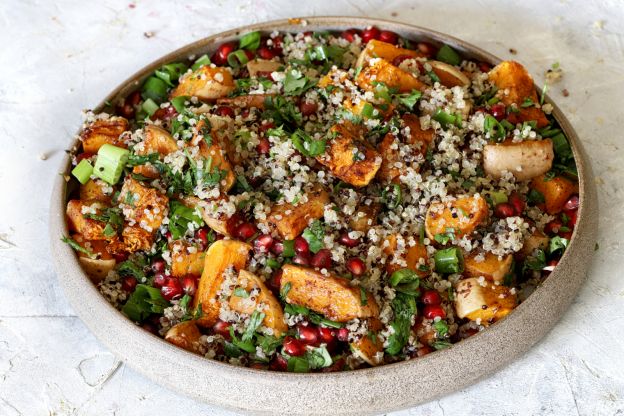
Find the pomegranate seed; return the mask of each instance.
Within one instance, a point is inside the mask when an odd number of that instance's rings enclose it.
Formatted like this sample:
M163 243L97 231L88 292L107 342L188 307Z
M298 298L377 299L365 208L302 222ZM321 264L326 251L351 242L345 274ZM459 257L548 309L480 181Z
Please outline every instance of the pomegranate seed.
M336 337L339 341L343 342L347 342L349 337L349 330L346 328L339 328L336 332Z
M362 39L362 43L367 43L371 40L375 39L379 39L380 31L379 29L374 26L372 26L363 30L361 36Z
M309 103L305 101L302 101L299 106L301 112L303 116L308 116L316 113L316 112L318 108L318 104L316 103Z
M166 231L164 235L164 237L168 240L166 241L171 241L172 239L172 235L170 231Z
M335 360L337 361L330 366L324 368L320 371L325 373L330 372L336 372L344 370L344 369L346 362L344 358L339 358L341 359Z
M287 361L282 355L278 354L277 354L273 360L271 362L269 368L274 371L286 371L287 369Z
M295 338L291 336L286 336L283 341L283 351L287 354L291 356L302 356L305 352L305 347L303 343Z
M217 65L222 66L227 65L227 58L230 53L236 50L237 46L237 42L226 42L220 46L210 60Z
M161 120L165 121L170 120L177 116L178 114L174 107L170 105L169 106L164 108L160 108L154 112L155 113L151 116L151 120Z
M257 54L261 59L270 60L275 57L274 51L268 47L264 46L259 48L258 47Z
M241 116L242 118L246 118L249 117L251 110L248 108L244 108L241 112Z
M134 118L135 114L135 110L133 106L131 106L128 102L124 101L123 104L117 107L117 114L128 119Z
M426 305L423 310L423 316L428 319L434 319L437 317L444 318L446 317L446 313L442 307L443 306L437 305Z
M511 204L507 203L500 203L494 207L494 214L499 218L505 218L510 217L516 215L515 209L514 208Z
M160 288L164 286L168 278L164 273L165 272L159 272L155 274L152 285L157 288Z
M511 204L514 209L516 215L521 216L526 206L525 202L518 194L514 192L508 198L508 203Z
M282 254L282 253L284 249L283 244L280 240L274 239L274 241L272 245L271 246L271 250L274 254L278 255Z
M92 153L85 153L87 152L79 154L76 158L78 163L84 159L89 159L95 155Z
M128 259L129 255L127 252L120 252L122 253L117 253L113 254L113 256L118 263L126 261Z
M219 116L226 117L234 118L235 117L235 113L233 109L231 107L227 106L220 106L216 109L215 114Z
M559 236L568 240L570 240L572 237L572 231L568 231L564 232L560 232L559 235Z
M263 122L259 127L259 131L263 133L270 129L274 128L275 127L274 123L270 122Z
M231 323L220 320L215 323L213 327L213 329L214 333L220 335L227 340L231 340L231 335L229 329L231 327Z
M318 327L318 335L322 343L328 344L334 341L335 337L335 333L332 329L323 327Z
M195 236L195 237L203 246L207 246L208 242L208 234L209 232L207 228L201 228L196 231Z
M273 38L272 39L273 45L271 46L275 49L279 49L281 55L281 51L283 43L283 38L281 35Z
M299 236L295 238L294 243L294 249L296 253L303 254L308 254L309 252L309 245L306 239L300 236Z
M279 293L279 292L281 288L281 280L283 273L284 272L280 269L279 269L272 275L268 282L268 285L270 289L277 293Z
M136 106L140 103L142 99L141 95L139 91L135 91L129 95L126 99L126 103L127 102L132 106Z
M563 213L568 217L568 221L566 225L570 228L576 227L575 226L577 221L577 217L578 211L576 210L564 210Z
M151 264L151 268L154 273L162 273L165 271L166 267L166 262L162 259L154 259Z
M244 221L244 218L238 213L234 213L231 217L227 219L226 223L226 227L227 234L231 235L235 235L238 228Z
M426 305L439 305L441 302L441 297L438 291L434 290L428 290L423 293L422 298L422 302Z
M248 50L244 50L244 52L248 60L253 60L255 57L255 53L252 51Z
M489 72L492 68L492 67L489 63L483 62L479 62L478 65L479 70L482 72Z
M505 105L501 103L496 103L498 104L494 104L490 109L490 113L496 120L500 121L505 118L506 114L506 109Z
M257 153L260 154L267 154L269 153L271 148L271 144L269 140L266 138L261 138L256 148Z
M349 42L353 42L355 40L355 36L358 35L360 35L360 31L356 29L347 29L341 33L341 37L345 39Z
M338 239L339 243L347 247L351 248L356 247L360 243L359 239L356 239L349 237L349 233L345 232Z
M317 329L311 326L307 325L299 324L297 328L298 330L299 340L308 345L313 345L315 346L319 344L318 339L318 333Z
M122 289L127 292L133 292L138 282L136 278L132 276L127 276L123 278L122 283Z
M433 349L431 347L427 346L423 346L417 350L416 355L417 357L421 357L433 352Z
M381 41L392 44L396 44L398 41L398 36L399 35L394 32L384 30L379 33L378 38Z
M179 280L175 278L168 278L165 283L161 288L161 293L166 300L170 301L177 298L182 296L183 292L182 286Z
M553 235L558 233L560 229L563 225L562 221L558 219L555 219L545 225L544 230L547 234L549 234Z
M309 254L305 253L301 253L295 255L292 260L293 263L299 265L303 266L307 266L310 265L310 261L311 261Z
M349 259L346 264L347 269L355 276L359 276L363 275L366 269L366 267L363 261L359 258L354 257Z
M197 289L197 280L195 277L191 276L185 276L182 280L182 287L185 293L191 296L193 296L195 293Z
M254 224L253 224L249 222L244 222L246 223L243 223L238 226L235 234L241 239L243 240L247 240L254 236L256 234L257 230L257 229Z
M577 195L572 195L566 202L564 206L565 211L566 210L574 210L578 209L579 205L579 196Z
M419 42L416 47L416 49L427 57L431 57L435 55L437 52L437 48L432 44L428 42Z
M400 64L404 61L408 59L412 59L413 58L409 55L399 55L392 60L392 64L395 66L400 66Z
M271 235L267 234L264 234L257 237L254 242L254 250L258 253L268 253L273 242L273 239Z
M328 269L332 266L331 251L328 249L321 249L313 256L310 263L312 267L319 268L323 268Z

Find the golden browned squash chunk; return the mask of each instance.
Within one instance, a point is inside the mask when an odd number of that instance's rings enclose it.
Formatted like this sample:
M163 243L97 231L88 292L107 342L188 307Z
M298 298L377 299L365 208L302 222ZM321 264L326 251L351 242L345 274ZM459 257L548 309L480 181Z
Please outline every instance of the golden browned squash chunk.
M545 204L545 209L548 214L555 214L561 212L567 200L573 195L579 193L578 185L562 176L558 176L549 180L545 180L545 175L541 175L533 179L529 187L539 192L544 196Z
M478 277L482 276L491 281L502 283L506 274L510 271L514 256L510 255L505 256L501 259L496 255L489 252L485 252L480 255L472 254L464 256L464 266L466 275L472 277Z
M329 201L329 195L323 188L317 187L307 193L307 201L295 205L288 203L274 205L267 220L270 224L274 225L280 235L287 240L291 240L301 234L311 221L323 217L325 206Z
M149 232L155 232L161 224L167 213L169 200L167 196L161 194L154 188L144 186L141 182L134 179L130 176L126 176L119 197L126 220L133 221L139 226Z
M87 201L87 200L94 201L98 201L103 203L107 205L111 203L112 197L112 187L103 181L98 179L94 180L89 180L85 185L80 185L79 194L80 200ZM111 193L107 193L108 190Z
M168 131L158 126L149 124L145 128L145 137L143 142L143 146L136 149L136 154L143 155L147 155L157 153L161 156L165 156L178 150L177 142ZM160 175L158 170L153 166L149 164L134 166L133 172L153 179L158 178Z
M377 223L377 217L381 209L381 205L377 203L372 203L369 205L364 204L366 203L362 203L357 206L355 213L349 218L349 226L351 230L366 233L371 227Z
M211 172L221 171L223 175L223 178L220 183L221 189L225 192L229 191L233 185L236 179L233 169L225 152L224 148L216 137L216 135L211 135L212 140L209 146L204 139L197 142L199 149L199 155L206 161L203 163L209 163L211 167ZM205 122L202 120L197 123L197 132L201 132ZM206 165L204 165L204 169L206 169Z
M429 274L429 271L427 267L421 267L421 265L427 266L428 257L427 248L416 239L416 244L412 246L407 245L403 253L399 256L396 255L397 246L398 244L396 235L391 235L386 238L388 244L383 244L383 250L385 254L392 257L386 264L386 271L390 274L398 270L405 268L409 269L415 272L420 276L423 277ZM397 262L399 259L404 260L405 264L401 261Z
M80 139L82 142L84 152L93 154L97 153L101 146L105 144L110 144L119 147L126 148L126 144L120 139L120 135L128 129L128 122L125 118L116 116L106 119L96 120L85 128L80 135Z
M194 96L201 100L210 102L226 96L235 89L234 81L231 72L224 67L217 67L203 66L194 72L182 78L179 84L171 93L171 98L182 96Z
M242 287L251 296L247 297L240 297L233 293L229 300L229 305L231 309L240 313L251 315L255 310L259 310L266 315L263 320L263 325L273 330L273 335L279 337L289 329L285 322L282 308L280 304L273 294L257 276L245 270L240 270L238 278L238 287Z
M507 171L514 175L519 181L528 180L547 172L551 169L554 157L553 145L550 139L542 140L531 140L515 143L508 140L502 143L496 144L488 144L484 146L483 155L483 166L486 173L495 178L499 178Z
M460 70L454 66L438 61L428 61L432 68L432 70L437 76L440 80L440 83L445 86L451 88L457 86L466 86L470 85L470 81L468 77Z
M155 231L150 232L137 225L125 226L122 231L123 246L123 250L128 252L145 251L149 251L154 241Z
M314 269L288 264L282 267L281 288L283 292L289 286L286 296L286 302L303 306L322 314L333 321L344 322L357 318L364 318L377 317L379 313L379 308L373 296L359 287L350 286L348 280L331 275L325 276Z
M366 120L370 118L370 116L363 114L364 110L368 105L379 112L378 119L380 115L380 117L385 119L387 116L391 115L395 108L394 104L386 104L383 106L376 106L364 100L358 98L358 102L355 105L351 99L352 98L348 98L343 101L343 108L349 111L354 115L359 116Z
M187 321L181 322L170 328L165 335L165 340L192 353L200 353L201 349L200 342L201 334L195 322L191 320Z
M66 213L68 221L68 226L70 231L74 231L82 235L87 240L106 240L103 231L106 225L104 222L85 217L86 214L101 214L103 210L106 206L100 202L96 201L69 200L67 204Z
M520 258L525 258L532 255L538 249L545 250L548 246L549 241L549 237L545 235L541 232L536 229L531 235L525 238L524 243L522 248L518 254Z
M374 91L378 83L382 83L389 88L394 88L401 93L407 93L413 90L423 90L427 87L413 75L395 66L383 59L374 59L370 61L370 65L361 70L355 81L359 87L367 91Z
M458 318L466 318L474 321L480 319L482 325L487 325L504 317L512 311L515 307L517 302L516 297L508 287L493 283L486 280L481 285L478 278L473 277L461 280L456 285L455 309Z
M383 343L377 334L383 329L383 325L379 319L375 318L370 318L368 321L368 333L358 340L357 340L349 344L354 355L362 359L367 363L373 366L379 365L383 360Z
M448 203L442 203L440 202L431 204L426 214L425 227L426 233L429 239L433 241L436 234L445 234L451 232L458 238L471 234L478 226L486 221L489 213L487 202L480 196L476 195L474 196L464 196Z
M227 236L231 236L233 231L232 217L229 217L223 212L215 213L219 201L225 199L221 197L214 200L202 200L193 196L186 196L180 200L186 206L192 208L198 208L202 218L208 227L220 234Z
M413 58L425 56L423 54L417 51L398 47L393 44L374 39L369 41L360 54L356 63L356 68L365 66L371 58L382 58L389 62L392 62L396 58L400 56L407 56Z
M263 76L270 75L270 73L278 71L285 66L283 64L278 62L259 59L255 59L248 62L246 66L250 76L251 77Z
M335 70L331 69L325 76L321 77L317 85L321 88L325 88L330 85L334 85L336 86L344 82L349 76L347 72L343 70Z
M208 327L214 325L219 317L220 303L218 299L218 293L221 289L224 278L224 272L231 267L237 272L243 269L246 265L249 259L249 253L252 248L249 244L235 240L218 240L211 245L206 252L205 256L204 267L194 299L194 310L201 304L202 315L197 321L198 325Z
M188 275L199 276L202 274L204 263L205 253L190 243L183 240L174 241L169 244L169 248L171 255L171 275L174 277L183 277Z
M333 137L328 141L325 153L315 158L326 167L337 177L345 182L358 187L366 186L375 176L381 165L382 159L380 155L372 146L362 139L363 132L361 128L347 121L339 124L335 124L330 130Z
M79 260L83 269L94 283L98 283L106 277L110 271L114 269L116 262L112 255L107 251L107 242L103 240L86 240L81 234L73 234L71 237L84 248L88 250L96 256L95 258L89 257L86 253L78 252Z
M549 123L544 113L540 108L532 107L523 108L522 105L526 99L530 99L534 103L539 103L539 101L532 78L526 69L520 63L513 61L503 61L495 67L489 72L489 80L500 90L506 93L499 93L501 102L508 106L512 104L516 105L518 113L510 113L508 118L510 122L514 124L519 122L530 121L536 121L539 128L544 127Z

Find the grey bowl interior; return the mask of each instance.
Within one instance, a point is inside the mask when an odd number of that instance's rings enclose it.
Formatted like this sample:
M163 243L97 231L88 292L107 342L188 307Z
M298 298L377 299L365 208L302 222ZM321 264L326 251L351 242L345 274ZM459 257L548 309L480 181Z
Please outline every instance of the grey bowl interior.
M380 367L339 373L299 374L271 372L238 367L202 358L182 350L139 328L108 304L81 269L72 249L58 240L67 230L64 214L67 186L61 175L56 179L52 197L50 228L51 245L58 277L75 311L98 338L129 365L162 385L197 399L226 408L256 414L371 414L404 408L428 401L471 384L492 373L523 354L552 328L569 306L584 280L594 248L598 211L595 188L590 167L578 137L557 106L547 99L554 107L553 114L570 140L578 166L581 204L576 228L571 243L556 269L535 292L510 315L486 330L451 347L417 359ZM273 31L336 30L373 25L396 32L410 39L449 44L467 56L496 64L499 59L478 48L452 37L419 27L376 19L344 17L305 17L305 28L300 20L283 20L253 25L211 36L184 47L145 67L113 91L96 110L104 108L105 102L114 102L138 87L142 80L163 64L212 51L214 46L251 30ZM66 157L61 168L66 172L70 159ZM319 408L319 398L323 398L323 407Z

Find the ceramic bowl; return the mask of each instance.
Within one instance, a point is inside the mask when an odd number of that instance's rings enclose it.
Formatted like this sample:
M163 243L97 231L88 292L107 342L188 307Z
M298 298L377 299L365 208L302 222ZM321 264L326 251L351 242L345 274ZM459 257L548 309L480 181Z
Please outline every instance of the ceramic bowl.
M162 385L196 399L222 407L247 413L262 414L315 414L352 415L372 414L410 407L452 392L472 384L498 370L524 353L543 337L556 323L571 303L583 282L594 250L598 211L595 187L587 157L573 128L556 105L549 100L554 106L553 114L570 140L578 168L580 191L580 205L578 220L572 241L555 270L533 294L507 317L481 332L448 348L417 359L379 367L338 373L298 374L272 372L238 367L203 358L176 347L139 328L110 305L101 295L82 270L72 249L58 240L60 236L68 234L64 213L68 186L61 176L56 180L52 196L50 227L53 257L59 279L75 311L96 336L128 365ZM314 17L276 21L243 27L211 36L188 45L148 65L123 83L104 99L96 111L101 110L107 101L114 102L137 88L146 77L163 64L211 52L222 42L235 39L242 33L254 30L270 32L274 30L289 31L342 30L353 27L362 28L371 25L396 32L410 39L449 44L466 56L496 64L500 59L472 45L444 34L411 25L375 19L346 17ZM70 162L67 156L62 165L62 171L68 171Z

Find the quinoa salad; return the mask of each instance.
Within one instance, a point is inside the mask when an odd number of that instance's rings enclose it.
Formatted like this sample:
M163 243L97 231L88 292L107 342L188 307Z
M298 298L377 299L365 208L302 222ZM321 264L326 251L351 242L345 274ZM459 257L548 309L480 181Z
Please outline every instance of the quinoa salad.
M341 32L249 33L218 46L213 53L163 65L143 81L134 92L94 113L89 111L71 155L66 213L69 235L62 236L102 295L137 326L195 354L239 366L300 373L352 370L422 357L472 336L508 315L553 271L573 236L579 202L577 173L570 144L551 114L553 109L521 63L506 60L495 66L463 57L450 46L411 39L374 27Z

